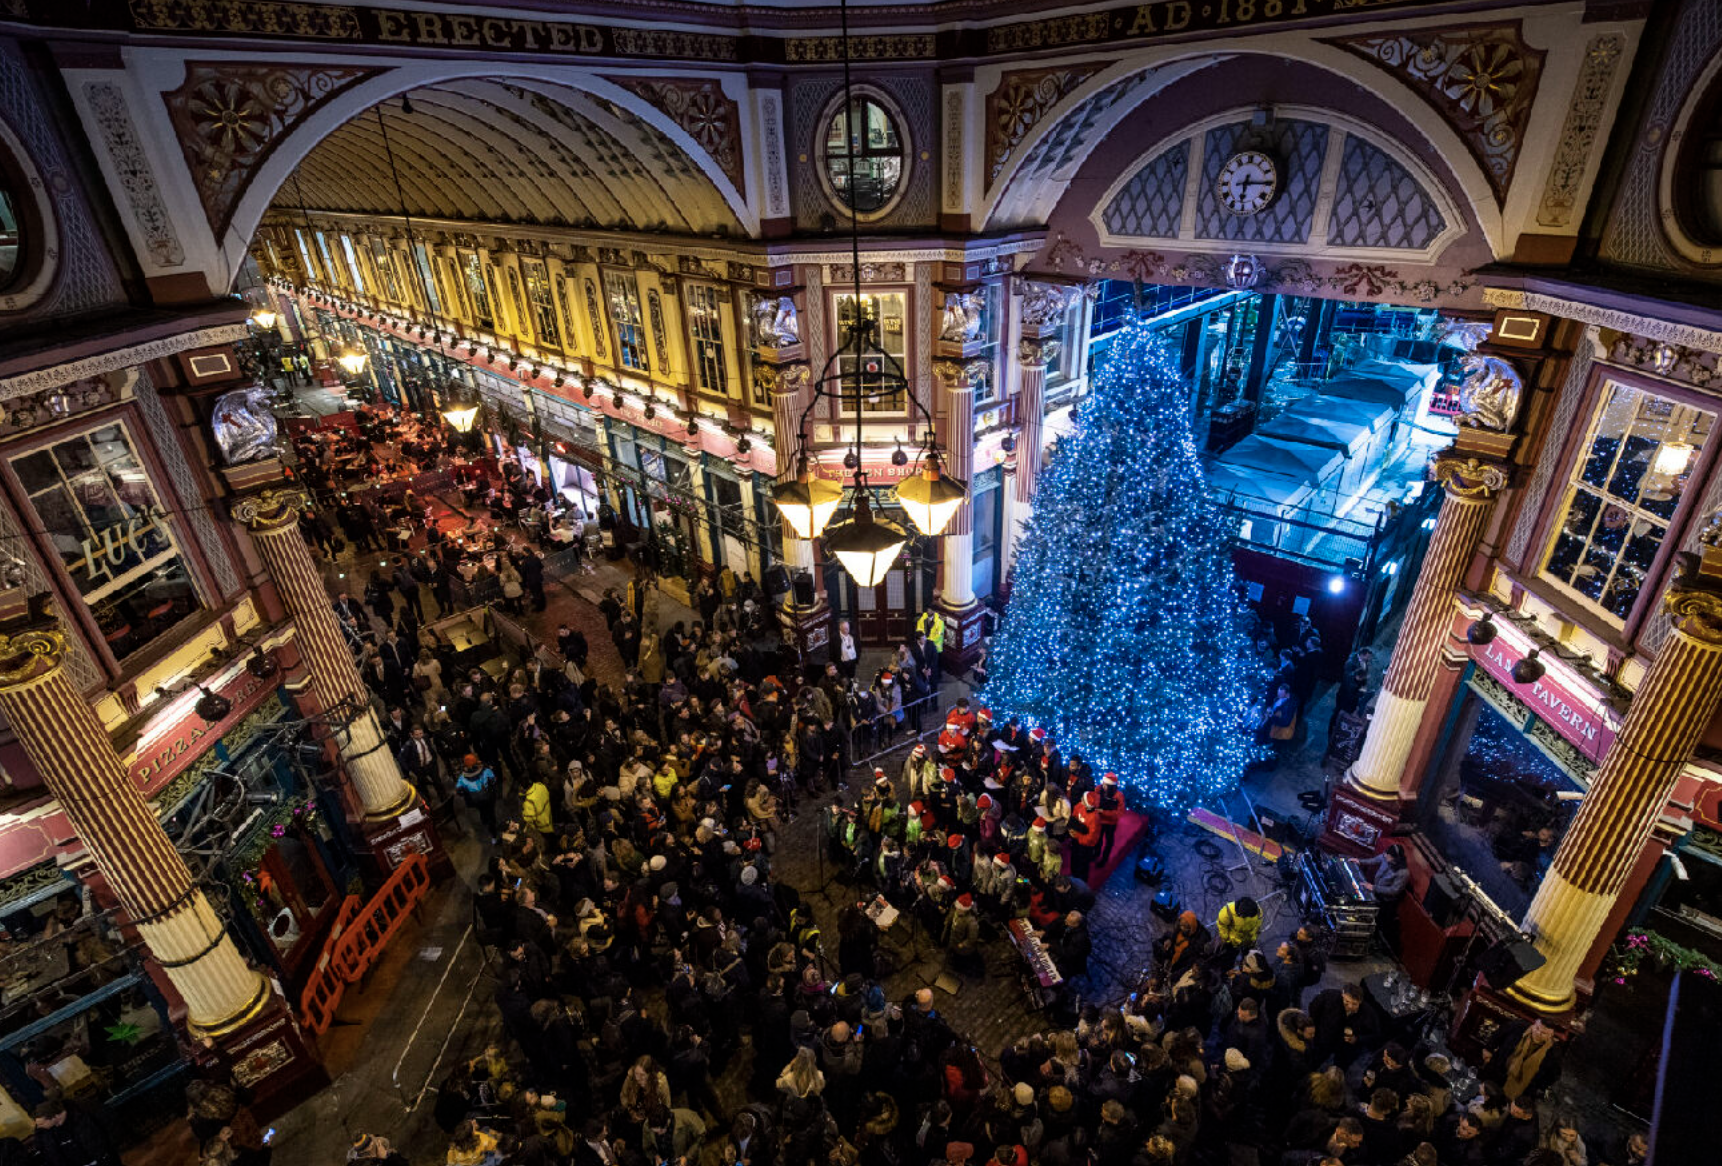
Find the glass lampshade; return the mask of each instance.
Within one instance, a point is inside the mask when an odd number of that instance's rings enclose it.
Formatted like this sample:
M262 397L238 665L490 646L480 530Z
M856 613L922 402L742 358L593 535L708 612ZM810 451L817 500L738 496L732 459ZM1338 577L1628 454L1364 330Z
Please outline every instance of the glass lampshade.
M795 478L775 484L771 490L772 500L799 539L817 538L842 500L843 490L839 484L816 476L804 468Z
M269 330L274 328L279 318L277 313L266 307L259 307L250 318L251 322L261 330Z
M824 536L824 546L863 588L877 586L892 567L908 538L907 533L893 523L873 517L866 495L863 489L859 492L853 516L831 526Z
M465 434L471 431L479 411L479 405L461 404L454 404L442 411L442 415L457 432Z
M1655 456L1652 469L1654 474L1671 478L1677 477L1685 472L1693 456L1694 446L1680 442L1667 442L1659 447Z
M918 530L924 535L933 536L942 533L966 498L966 491L962 483L943 474L935 462L930 461L922 472L900 483L896 489L896 497Z
M351 376L358 376L364 371L369 359L368 354L361 350L348 348L337 358L337 362L346 373Z

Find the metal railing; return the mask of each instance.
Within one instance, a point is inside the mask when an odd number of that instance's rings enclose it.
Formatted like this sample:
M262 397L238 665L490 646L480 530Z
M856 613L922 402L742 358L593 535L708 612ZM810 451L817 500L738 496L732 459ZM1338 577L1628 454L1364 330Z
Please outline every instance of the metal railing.
M856 718L848 728L849 757L853 765L867 764L898 750L916 743L929 734L936 734L943 725L937 707L938 693L931 693L904 704L901 709L880 713L868 718Z

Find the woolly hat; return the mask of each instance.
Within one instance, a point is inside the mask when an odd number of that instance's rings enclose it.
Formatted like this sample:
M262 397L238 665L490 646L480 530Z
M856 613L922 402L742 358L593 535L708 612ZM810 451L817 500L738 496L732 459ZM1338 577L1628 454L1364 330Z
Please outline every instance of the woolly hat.
M464 758L464 767L468 769L476 769L482 766L481 759L475 754L468 753Z
M1015 1102L1021 1106L1027 1106L1032 1104L1035 1096L1033 1087L1026 1082L1017 1082L1013 1090Z
M973 896L967 892L958 897L956 904L958 909L962 911L968 911L973 909Z
M1228 1048L1224 1055L1224 1063L1227 1070L1234 1073L1242 1072L1248 1070L1251 1064L1247 1057L1238 1048Z

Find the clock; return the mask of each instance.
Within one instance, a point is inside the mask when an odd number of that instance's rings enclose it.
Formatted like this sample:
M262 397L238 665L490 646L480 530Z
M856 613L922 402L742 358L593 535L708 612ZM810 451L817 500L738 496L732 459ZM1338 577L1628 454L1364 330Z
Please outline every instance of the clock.
M1269 155L1257 150L1246 150L1234 154L1226 160L1216 183L1216 191L1223 206L1234 215L1249 216L1264 210L1275 198L1279 189L1279 176L1277 164Z

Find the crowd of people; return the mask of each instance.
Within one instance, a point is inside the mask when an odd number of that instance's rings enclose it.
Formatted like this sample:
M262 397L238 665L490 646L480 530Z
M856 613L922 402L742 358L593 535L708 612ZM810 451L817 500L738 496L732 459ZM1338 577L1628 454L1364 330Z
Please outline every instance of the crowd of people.
M548 650L495 680L481 668L458 675L441 660L434 636L402 644L403 599L388 609L338 598L405 773L427 789L461 797L488 847L474 890L482 941L498 953L496 1041L441 1082L433 1117L448 1137L448 1166L798 1165L1175 1166L1211 1162L1335 1166L1577 1166L1635 1158L1589 1154L1575 1128L1538 1101L1559 1072L1561 1044L1541 1024L1508 1031L1496 1045L1475 1096L1460 1097L1441 1053L1394 1041L1358 986L1324 987L1321 938L1302 930L1266 952L1260 908L1239 898L1207 923L1186 911L1156 944L1153 965L1116 1005L1082 1003L1089 976L1089 873L1110 863L1123 804L1115 779L1047 736L959 699L939 716L930 619L871 677L860 676L847 627L833 638L830 662L810 669L768 636L768 602L751 580L728 580L698 593L695 621L667 622L648 580L605 595L601 608L625 679L602 686L588 673L592 644L565 624ZM881 922L895 914L922 930L937 965L973 986L1016 969L987 965L1010 921L1019 919L1053 957L1065 989L1047 1001L1047 1031L1000 1049L980 1049L942 1015L932 988L893 997L884 988L904 945L885 943ZM821 935L816 887L792 885L777 872L776 851L787 824L812 803L835 910L835 943ZM354 1141L349 1162L404 1162L388 1136L368 1131ZM887 765L854 767L854 755L895 744Z

